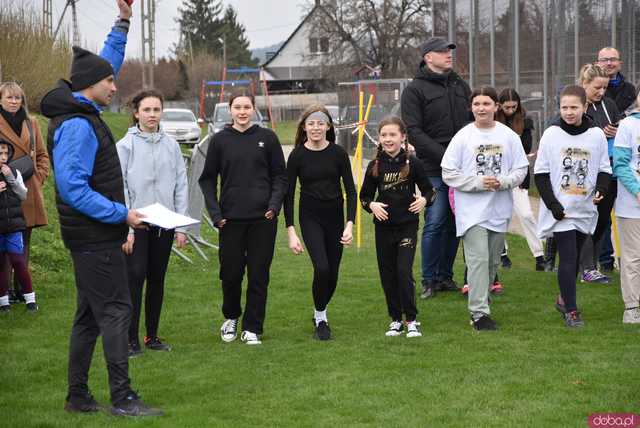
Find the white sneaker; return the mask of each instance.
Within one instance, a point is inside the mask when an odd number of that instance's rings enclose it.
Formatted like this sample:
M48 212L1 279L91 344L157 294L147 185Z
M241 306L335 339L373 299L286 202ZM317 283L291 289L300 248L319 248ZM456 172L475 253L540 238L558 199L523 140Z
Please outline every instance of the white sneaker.
M229 343L237 339L237 329L238 319L226 319L222 325L220 329L220 334L222 341Z
M422 334L419 329L419 323L415 321L413 321L407 323L407 330L406 337L409 338L420 337L423 335Z
M623 323L628 324L640 324L640 308L636 307L637 308L628 309L624 311L623 316Z
M384 334L388 337L400 336L403 332L403 326L402 322L398 321L393 321L389 324L388 331Z
M243 331L241 335L241 341L245 342L248 345L259 345L262 343L261 342L256 334L252 332L248 331Z

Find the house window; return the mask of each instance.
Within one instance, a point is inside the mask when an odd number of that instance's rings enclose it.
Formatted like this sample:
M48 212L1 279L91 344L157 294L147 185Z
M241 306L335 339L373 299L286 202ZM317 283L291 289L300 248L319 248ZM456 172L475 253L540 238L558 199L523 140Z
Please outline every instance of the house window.
M313 53L317 53L319 50L319 39L317 38L310 38L309 40L310 48L310 52Z
M329 42L328 38L324 37L320 39L320 52L325 53L329 52Z

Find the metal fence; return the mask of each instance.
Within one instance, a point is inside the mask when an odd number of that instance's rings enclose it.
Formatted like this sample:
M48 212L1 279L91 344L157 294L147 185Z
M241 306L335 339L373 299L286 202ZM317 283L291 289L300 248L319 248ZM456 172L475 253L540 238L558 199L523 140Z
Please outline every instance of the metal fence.
M563 86L575 82L580 68L583 64L595 61L598 51L603 47L612 46L618 49L624 62L622 71L628 80L637 84L640 77L640 29L637 21L640 14L640 0L474 0L440 1L432 0L433 11L430 25L433 35L446 37L457 43L456 56L456 69L473 87L486 84L498 88L513 87L536 108L529 111L546 121L556 113L557 95Z
M338 83L338 93L339 115L337 139L339 144L343 146L349 153L353 153L357 142L357 134L351 126L357 123L359 118L359 92L364 92L364 106L365 110L370 95L374 96L373 102L366 127L367 134L363 143L363 154L365 158L372 158L375 154L376 147L372 139L377 138L377 127L381 119L388 115L400 115L400 96L410 79L385 79L383 80L367 80L355 82Z
M552 117L557 114L558 94L565 85L576 82L579 69L583 64L596 61L599 49L612 46L618 49L623 61L622 74L634 84L640 84L640 25L637 21L640 16L640 0L456 0L448 1L430 0L433 11L428 25L432 35L445 37L457 44L454 69L473 87L489 84L499 90L508 87L514 88L520 93L523 103L534 123L534 145ZM376 95L367 131L376 139L378 120L388 114L400 114L399 97L409 79L386 79L343 83L338 84L338 95L342 125L358 122L358 92L365 91L365 105L369 94ZM338 135L338 142L352 153L356 142L356 135L351 134L352 129L340 129ZM365 137L364 156L370 158L376 147Z

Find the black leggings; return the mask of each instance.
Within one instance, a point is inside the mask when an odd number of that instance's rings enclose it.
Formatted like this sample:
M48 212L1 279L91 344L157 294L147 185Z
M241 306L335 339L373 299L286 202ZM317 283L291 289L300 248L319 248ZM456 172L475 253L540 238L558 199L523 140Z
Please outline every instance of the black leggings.
M388 313L393 321L402 321L403 312L407 322L415 321L417 313L415 298L415 288L412 273L414 258L416 249L418 222L394 226L387 226L375 225L375 242L379 272L388 308Z
M152 225L148 230L136 229L133 253L127 256L127 266L129 287L133 308L129 333L129 341L138 341L143 289L146 279L145 306L145 315L146 337L156 337L158 329L164 294L164 282L174 237L174 230L163 230Z
M558 273L557 274L560 293L565 305L567 312L572 311L577 309L576 296L576 281L579 269L579 259L582 247L586 239L587 235L575 230L560 232L554 232L554 239L556 244L559 257Z
M338 214L333 218L320 220L313 215L301 209L299 219L302 236L314 268L312 291L315 309L319 311L325 311L336 289L339 273L339 268L343 250L343 246L340 241L343 233L344 221L342 216Z

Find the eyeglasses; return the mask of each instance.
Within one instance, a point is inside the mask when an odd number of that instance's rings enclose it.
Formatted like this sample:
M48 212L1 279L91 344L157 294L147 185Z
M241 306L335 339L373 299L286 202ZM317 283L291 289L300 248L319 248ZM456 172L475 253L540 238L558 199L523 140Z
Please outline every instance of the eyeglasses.
M613 63L621 61L620 60L620 58L614 57L608 57L606 58L600 58L596 61L603 63L607 63L609 62Z

